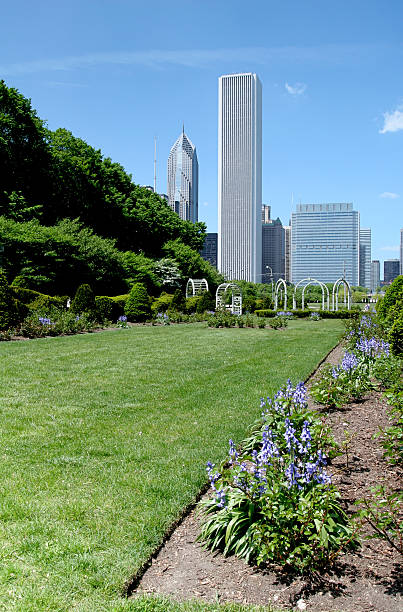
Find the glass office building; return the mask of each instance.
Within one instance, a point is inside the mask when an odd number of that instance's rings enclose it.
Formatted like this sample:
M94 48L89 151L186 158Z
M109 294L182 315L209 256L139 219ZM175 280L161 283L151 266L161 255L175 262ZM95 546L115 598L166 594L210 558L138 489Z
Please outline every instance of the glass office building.
M292 282L296 283L305 278L311 277L324 282L334 282L345 275L346 280L352 285L358 285L359 279L359 246L360 242L359 211L354 211L351 203L325 203L323 204L300 204L292 215L291 228L291 270Z
M360 228L359 262L359 286L369 289L371 288L371 228Z
M198 162L196 149L183 130L182 134L178 138L171 149L168 159L167 186L169 206L179 215L181 219L196 222L198 221Z

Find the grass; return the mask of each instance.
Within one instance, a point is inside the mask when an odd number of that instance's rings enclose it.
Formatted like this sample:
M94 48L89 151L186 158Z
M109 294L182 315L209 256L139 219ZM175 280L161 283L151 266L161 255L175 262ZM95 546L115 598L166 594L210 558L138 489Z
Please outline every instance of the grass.
M142 604L120 599L124 584L157 547L167 529L193 499L205 481L205 461L220 461L226 452L228 438L240 440L259 413L259 397L272 393L290 376L294 383L307 377L340 337L344 325L338 320L307 321L296 320L284 331L248 329L207 329L203 324L163 327L139 327L93 334L0 344L1 423L0 454L0 609L26 611L49 610L131 610Z

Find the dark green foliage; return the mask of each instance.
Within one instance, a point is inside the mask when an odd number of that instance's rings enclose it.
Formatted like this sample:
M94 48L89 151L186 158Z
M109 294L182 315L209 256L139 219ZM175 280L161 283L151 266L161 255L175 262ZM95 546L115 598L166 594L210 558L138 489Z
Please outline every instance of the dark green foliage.
M118 318L122 315L125 307L118 303L114 298L106 296L96 296L95 301L97 320L102 321L106 319L110 321L116 322Z
M396 318L391 317L393 321L388 333L388 339L390 343L392 351L395 355L399 355L403 356L403 307L399 312L395 306L395 311L397 311L397 315ZM392 314L393 309L391 309Z
M186 299L186 313L191 314L191 313L195 313L197 310L197 305L200 299L200 296L193 296ZM214 308L211 309L215 311L215 305L214 303Z
M96 311L95 297L93 292L91 288L88 284L83 284L78 287L75 296L71 303L70 311L77 314L85 312L95 315Z
M162 292L160 296L154 300L153 300L151 308L152 309L152 313L156 315L159 312L164 313L170 308L173 299L173 295L166 292Z
M359 317L361 310L353 310L341 309L337 311L318 310L319 314L321 318L342 319L355 318Z
M149 299L145 286L141 283L135 283L131 290L125 306L125 314L130 322L144 321L150 318L151 314Z
M52 227L46 227L35 221L20 223L0 216L0 241L5 247L3 257L4 267L9 277L15 279L12 284L49 294L73 294L77 286L77 280L91 284L98 293L117 293L125 290L127 286L124 280L126 276L122 253L115 248L114 241L101 238L77 221L65 220Z
M173 295L172 300L170 305L170 309L171 309L178 312L185 312L186 306L186 302L183 290L179 289L176 289Z
M29 309L32 311L39 311L43 312L48 311L53 307L61 309L66 308L66 300L61 297L56 297L40 294L29 304Z
M215 301L210 291L207 291L203 292L198 301L196 307L196 312L201 314L202 313L206 311L214 311L215 309Z
M258 309L253 313L259 317L267 317L267 318L276 316L276 312L275 310L265 309Z
M8 285L6 276L0 268L0 330L5 330L13 325L17 322L18 318L17 304L12 292Z
M179 240L167 242L164 246L164 251L167 256L174 259L177 263L180 271L184 279L192 278L196 279L205 278L207 281L211 291L215 292L217 286L223 282L223 276L218 273L216 269L212 267L210 263L204 260L197 251L188 246Z
M390 286L386 289L384 297L379 299L376 305L376 309L378 314L381 319L388 319L393 311L395 315L396 313L395 307L397 307L398 311L403 311L403 275L396 277Z

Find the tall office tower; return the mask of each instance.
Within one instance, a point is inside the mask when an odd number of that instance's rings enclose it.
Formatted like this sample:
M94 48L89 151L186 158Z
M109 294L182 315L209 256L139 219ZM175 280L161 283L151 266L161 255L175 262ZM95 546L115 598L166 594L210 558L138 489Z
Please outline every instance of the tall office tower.
M359 251L359 285L368 289L370 289L371 285L371 228L360 228Z
M380 287L381 282L380 281L380 261L378 260L373 260L371 263L371 291L372 293L376 292L377 288Z
M269 205L262 205L262 223L269 223L271 219L271 206Z
M284 226L284 243L285 261L284 280L291 283L291 225L287 226Z
M218 233L206 233L206 236L203 248L201 252L201 257L210 263L213 267L217 268L217 253Z
M296 283L305 278L310 277L325 282L334 282L345 275L346 280L352 285L356 286L359 281L359 211L354 211L351 203L332 203L328 204L303 204L297 205L297 211L292 213L291 252L292 282Z
M400 275L403 275L403 229L401 229L400 232Z
M262 273L261 282L269 283L272 279L275 283L280 278L284 278L285 267L284 230L280 219L278 218L275 220L271 220L267 223L262 223Z
M167 187L168 195L168 203L172 209L179 215L181 219L196 222L198 221L198 163L196 149L183 130L181 134L176 141L171 149L168 159Z
M392 282L399 274L400 268L400 259L390 259L384 261L384 284L388 284Z
M248 73L219 76L218 160L218 270L228 278L257 282L261 280L262 192L262 90L260 81L256 74Z

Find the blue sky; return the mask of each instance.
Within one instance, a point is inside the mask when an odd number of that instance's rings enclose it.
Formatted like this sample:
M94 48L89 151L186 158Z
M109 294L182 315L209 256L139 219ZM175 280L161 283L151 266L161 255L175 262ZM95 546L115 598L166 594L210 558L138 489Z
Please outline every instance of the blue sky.
M2 35L0 41L0 77L31 99L34 107L52 130L63 126L124 166L138 184L153 184L154 136L157 140L157 189L166 193L166 162L170 149L185 123L185 130L197 149L199 161L199 218L207 223L209 232L217 230L217 92L219 75L237 72L257 72L263 86L263 202L272 205L272 215L288 223L293 203L352 202L361 215L361 227L372 227L372 259L399 258L398 248L403 218L403 4L402 0L178 0L149 2L133 0L71 0L67 2L21 0L17 3L2 4Z

